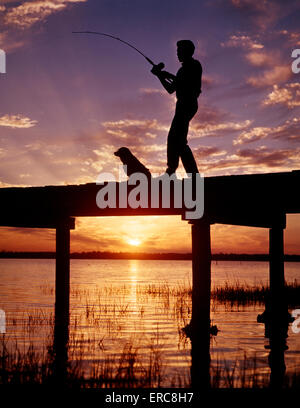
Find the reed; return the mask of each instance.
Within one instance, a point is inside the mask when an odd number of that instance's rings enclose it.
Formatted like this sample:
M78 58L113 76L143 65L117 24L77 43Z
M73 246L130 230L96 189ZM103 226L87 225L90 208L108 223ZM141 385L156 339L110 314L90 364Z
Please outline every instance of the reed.
M178 349L189 351L190 342L181 329L189 323L191 316L191 285L183 283L171 286L166 282L148 285L138 284L133 291L129 286L116 287L112 286L88 289L79 287L71 288L71 299L70 333L67 349L69 358L66 367L65 385L69 387L92 388L107 388L118 387L122 388L157 387L189 387L191 382L189 373L190 357L188 352L184 370L168 372L168 363L164 352L166 348L163 331L158 329L149 337L144 335L143 326L148 324L147 303L153 310L153 314L157 312L165 314L175 327L175 332L171 341L178 339ZM55 379L55 353L53 347L54 316L52 312L36 309L20 311L12 317L8 314L7 327L12 327L11 333L17 333L15 337L4 335L0 338L0 384L51 384ZM219 359L211 363L210 372L210 387L215 388L254 388L269 387L269 371L258 368L256 356L249 357L245 355L243 360L238 359L230 365L224 360ZM269 288L263 285L250 286L237 282L232 285L225 283L223 287L214 287L211 295L213 308L223 305L244 307L263 303L269 295ZM300 287L296 281L286 285L286 296L290 306L299 306ZM300 374L296 372L286 374L283 387L295 388L300 386ZM47 283L40 286L44 294L54 295L53 287ZM132 313L138 316L139 328L129 326ZM43 341L41 348L37 343L41 337ZM127 300L134 294L134 302ZM116 353L110 352L115 348Z
M149 346L148 360L143 359L139 352L139 347L132 342L127 342L124 347L120 356L111 354L100 360L94 361L91 368L85 369L83 355L79 353L67 366L67 370L63 386L70 388L159 388L162 384L165 369L161 351L153 344ZM56 384L56 378L51 347L49 347L46 353L37 353L31 344L23 353L17 343L9 350L5 341L2 339L0 344L1 349L0 360L0 385L34 385L38 384L51 385ZM210 388L214 389L225 388L247 388L254 389L270 387L270 374L258 370L256 356L248 357L245 353L243 361L237 360L230 366L224 361L218 360L210 367ZM190 376L178 372L169 380L169 387L190 387ZM295 372L286 375L282 384L282 389L299 389L300 383L300 374Z

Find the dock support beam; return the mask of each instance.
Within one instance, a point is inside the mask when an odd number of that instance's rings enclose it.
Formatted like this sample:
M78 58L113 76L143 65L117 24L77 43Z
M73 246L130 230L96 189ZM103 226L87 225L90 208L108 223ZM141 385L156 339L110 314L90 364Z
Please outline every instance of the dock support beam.
M56 232L56 273L55 288L56 292L55 307L55 314L57 321L65 323L69 323L69 301L70 279L70 223L68 218L59 220L57 225Z
M210 300L211 278L211 253L210 230L210 224L206 222L197 222L192 225L192 269L193 279L192 302L192 321L193 329L201 331L203 336L203 330L206 325L210 329Z
M74 229L74 219L68 217L64 217L57 222L56 229L56 268L55 291L55 317L54 340L54 377L57 384L61 385L65 384L67 377L68 349L69 331L69 314L70 282L70 229Z
M210 344L210 300L211 278L211 253L210 224L205 221L199 221L192 224L192 271L193 277L192 300L192 309L191 332L192 348L191 352L192 360L191 373L192 387L208 388L210 383L209 374L210 356L209 352Z
M278 324L279 323L285 326L285 324L292 321L290 314L288 312L285 284L284 269L284 241L285 217L282 220L274 225L269 230L269 284L270 292L265 305L265 311L257 316L257 321L261 323L274 324Z
M269 230L269 262L270 284L270 308L272 312L277 315L277 318L284 313L286 316L285 303L285 290L284 267L284 229L280 226L274 227Z

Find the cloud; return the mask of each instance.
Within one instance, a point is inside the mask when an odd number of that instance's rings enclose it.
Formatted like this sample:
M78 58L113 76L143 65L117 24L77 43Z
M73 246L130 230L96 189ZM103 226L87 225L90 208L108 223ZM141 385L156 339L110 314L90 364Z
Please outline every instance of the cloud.
M278 53L276 53L276 57L273 53L268 53L264 51L256 52L258 51L254 51L246 54L245 57L251 64L251 65L258 66L273 66L275 65L277 60L278 60Z
M39 0L37 1L26 1L19 5L6 8L4 19L4 23L9 26L14 26L23 29L29 28L35 24L44 20L52 14L62 10L66 8L69 4L76 3L80 3L88 0Z
M31 133L31 129L27 134L27 138L18 138L18 143L11 137L3 137L5 145L5 154L0 161L0 168L1 180L12 185L26 184L27 186L32 185L54 185L94 182L99 172L96 167L96 164L101 165L100 171L110 171L112 167L114 147L112 146L101 145L101 149L108 153L100 158L89 148L80 148L75 144L73 139L69 140L64 140L63 135L59 135L60 143L55 144L55 135L53 140L50 138L44 139L42 135L39 140L32 140Z
M300 157L300 149L270 149L265 146L261 146L254 149L248 149L238 150L237 154L240 158L245 159L247 163L257 165L264 165L268 167L276 167L286 165L288 160L297 163Z
M160 95L165 96L166 92L164 90L153 88L140 88L139 91L142 95Z
M300 141L300 119L295 117L290 120L286 120L283 124L275 127L255 127L249 130L243 132L233 141L233 145L241 145L246 144L268 138L276 139L280 139L284 141Z
M21 114L13 115L12 115L7 114L1 117L0 118L0 126L15 128L30 128L36 125L38 122L22 115Z
M116 121L108 121L101 123L105 130L106 136L114 145L118 146L120 143L132 146L140 144L144 145L146 140L149 145L149 140L153 140L157 138L160 131L168 132L169 127L164 125L155 119L123 119Z
M4 31L0 33L0 48L4 50L5 50L6 53L12 52L24 46L26 42L23 35L21 38L16 32L9 33L8 31Z
M104 130L100 137L103 142L111 145L109 163L113 163L112 158L113 151L122 146L129 147L132 152L143 164L147 166L152 173L157 173L161 174L166 165L166 137L169 130L169 126L162 123L155 119L122 119L122 120L102 122ZM103 159L100 155L104 154L102 147L96 151L98 158L97 162L92 164L93 167L103 165ZM115 162L113 170L116 172L120 163L119 159L113 156Z
M262 139L268 136L271 130L271 128L267 127L255 127L249 131L245 131L240 134L237 139L236 138L233 142L234 145L243 144L244 144L257 141Z
M196 156L198 162L198 166L201 172L205 172L206 175L242 174L270 172L270 168L274 172L289 171L298 167L300 155L300 149L272 149L265 146L261 146L251 149L239 149L233 153L220 157L208 156Z
M245 121L235 122L231 121L217 124L199 124L195 126L191 126L191 137L218 136L220 133L223 137L224 135L224 131L226 131L226 133L230 133L242 130L243 129L247 128L250 126L251 122L250 120L243 120Z
M274 0L270 1L266 0L261 1L247 0L231 0L231 5L243 16L250 20L252 24L259 28L259 29L264 30L272 26L281 18L290 13L293 8L296 7L296 2L292 2L288 5L282 2Z
M273 91L269 93L265 100L261 103L266 106L270 105L281 104L286 106L289 108L294 108L300 105L300 83L294 82L296 83L290 83L280 88L277 84L273 86Z
M251 125L252 121L248 120L236 121L230 113L215 106L202 102L200 107L197 113L190 123L189 132L189 138L193 139L201 137L223 135L226 133L233 133L246 129ZM155 119L138 120L127 119L113 122L106 122L102 123L106 130L111 141L115 144L128 142L135 146L144 145L146 140L149 146L150 139L156 139L160 136L165 139L170 127L170 123L166 124L160 122Z
M128 130L132 129L136 130L137 129L147 130L149 129L160 130L162 129L162 125L160 125L156 119L148 119L144 120L132 119L123 119L125 120L113 121L107 121L102 123L102 125L106 128L110 128L110 129L114 128L121 129L128 129Z
M236 48L239 47L249 49L260 49L264 48L264 45L254 40L248 35L231 35L229 39L225 42L222 42L221 45L223 47L232 47Z
M249 84L255 87L264 87L273 85L277 83L285 82L291 78L292 74L291 67L288 65L285 66L276 66L270 70L264 71L262 75L256 76L251 76L247 81Z
M218 80L208 75L203 75L202 78L202 91L206 91L212 89L216 84L217 86Z
M286 30L281 30L277 32L279 34L285 37L285 41L288 41L289 45L293 45L294 46L300 45L300 33L299 31L295 32L293 31L289 31L285 29Z
M214 157L218 156L218 157L226 154L226 151L219 148L215 146L201 146L194 149L193 148L194 156L197 158L195 159L200 159L210 157Z
M260 74L255 76L252 76L247 79L247 83L255 87L264 87L277 84L288 80L292 77L292 73L291 69L290 64L285 64L281 62L281 57L277 51L270 52L260 51L253 51L245 55L246 60L252 65L258 67L269 67Z
M194 119L193 120L193 125L196 129L210 125L220 124L220 123L224 122L230 118L230 116L228 112L217 107L213 105L202 102L200 107Z
M232 117L229 113L214 106L206 104L202 104L197 114L193 120L190 125L190 138L204 137L207 136L218 136L220 133L223 137L225 132L230 133L243 130L249 127L251 123L251 120L238 121L234 121Z
M137 148L139 151L139 146L147 145L147 149L150 149L154 142L157 144L157 139L161 136L165 139L169 131L170 124L166 125L155 119L124 119L116 121L109 121L101 123L105 130L105 134L101 137L116 146L120 145ZM247 129L253 121L249 120L235 121L229 113L211 105L203 103L195 117L190 124L189 133L189 138L193 139L201 137L223 135L227 133L231 134L237 132Z

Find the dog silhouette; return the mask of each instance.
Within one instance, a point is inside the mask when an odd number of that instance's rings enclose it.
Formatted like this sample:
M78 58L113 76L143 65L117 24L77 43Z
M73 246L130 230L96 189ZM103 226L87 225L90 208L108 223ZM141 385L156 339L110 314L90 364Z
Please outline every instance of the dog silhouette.
M119 157L122 163L127 166L127 175L129 178L132 174L137 173L141 173L146 174L147 178L151 178L151 174L149 170L135 157L127 147L121 147L115 152L114 153L115 156Z

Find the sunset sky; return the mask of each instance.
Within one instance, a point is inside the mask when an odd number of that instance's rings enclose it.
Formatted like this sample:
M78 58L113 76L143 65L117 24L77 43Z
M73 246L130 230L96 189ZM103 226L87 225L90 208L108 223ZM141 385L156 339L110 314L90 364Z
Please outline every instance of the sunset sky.
M153 172L162 174L166 167L166 139L174 109L175 99L164 91L157 79L150 72L151 66L135 51L114 40L98 36L71 34L80 30L101 31L115 35L133 44L157 63L164 62L168 71L176 73L180 66L176 56L176 42L180 39L192 39L196 46L195 58L201 61L203 68L203 91L199 99L199 111L191 123L189 140L201 172L206 176L287 171L300 168L300 75L292 72L292 50L300 47L300 4L298 0L283 1L229 0L186 1L172 0L48 0L26 1L0 0L0 48L7 53L7 74L0 74L0 186L32 186L70 184L94 182L100 172L110 172L117 175L119 160L112 153L121 146L127 146ZM72 232L72 251L106 250L117 251L173 252L190 252L190 227L178 217L119 218L78 218L76 230ZM212 227L212 252L268 252L268 230L216 225ZM0 250L55 250L54 231L0 228ZM287 253L300 253L300 216L288 216L285 248Z

